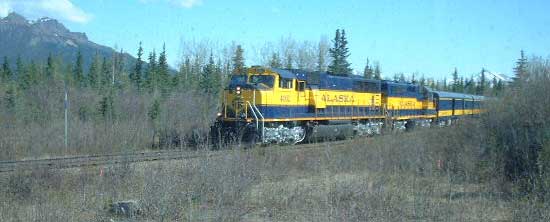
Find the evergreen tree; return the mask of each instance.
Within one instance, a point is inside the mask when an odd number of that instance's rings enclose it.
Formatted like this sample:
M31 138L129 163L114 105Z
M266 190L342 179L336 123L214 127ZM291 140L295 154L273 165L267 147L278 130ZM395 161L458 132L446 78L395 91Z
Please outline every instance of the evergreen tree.
M421 86L425 86L426 84L426 80L424 76L424 74L422 74L421 78L419 80L419 85Z
M133 72L131 72L130 77L131 82L133 83L135 87L139 90L142 84L143 63L142 59L143 53L142 42L140 42L137 54L137 59Z
M285 65L285 69L293 69L293 56L290 52L288 55L287 53Z
M374 70L374 79L379 80L381 80L381 73L380 66L378 62L376 62Z
M149 89L153 89L154 88L156 84L157 74L157 70L156 53L154 49L153 52L150 53L148 59L148 66L145 77L145 81L146 85Z
M520 55L520 57L516 63L516 65L514 68L515 77L514 78L514 85L517 85L522 83L523 82L528 81L527 63L527 59L524 54L524 52L525 51L521 50Z
M25 69L25 65L22 60L20 56L18 56L16 60L16 72L13 74L11 75L17 76L18 79L24 78L22 77L27 74Z
M177 80L180 87L184 88L184 89L192 86L190 75L192 75L191 71L192 67L191 62L189 56L186 56L185 60L184 61L180 66L180 68L178 74L178 80Z
M21 60L22 59L18 59L17 64L18 62L18 72L20 77L19 80L19 84L22 89L27 89L31 87L32 86L37 84L39 80L39 70L36 64L33 60L29 65L25 65Z
M112 121L115 117L115 113L114 104L115 106L114 98L112 94L112 90L109 90L109 93L100 100L98 108L98 112L103 119L107 121Z
M452 79L453 83L452 88L451 88L453 92L458 92L459 90L459 85L460 85L458 73L457 68L455 67L453 72L452 75Z
M52 79L56 74L56 65L54 60L51 54L49 54L47 58L46 70L45 74L47 79Z
M464 91L469 94L475 94L477 90L476 84L473 74L468 81L468 79L465 80Z
M158 60L157 69L157 75L156 75L158 78L156 82L157 86L157 87L161 89L163 93L166 93L169 87L169 65L168 67L166 52L165 45L163 45L163 49L159 56Z
M317 63L317 71L322 72L324 72L326 68L326 49L325 44L322 43L325 41L320 41L318 46Z
M244 55L244 51L241 46L242 45L237 45L233 58L232 57L233 67L232 74L235 75L242 75L246 74L245 69Z
M401 82L406 82L406 78L404 74L402 73L401 72L398 78L398 81Z
M29 66L28 71L30 78L30 83L31 85L35 85L39 83L38 82L42 80L42 76L43 76L40 72L41 69L38 66L35 62L31 60L31 62Z
M80 50L78 50L75 65L74 63L73 72L74 80L75 80L77 85L79 86L83 86L85 85L84 81L83 62L83 58Z
M278 53L273 53L271 58L270 65L271 68L282 68L282 66L280 58Z
M104 89L111 85L112 68L111 61L110 61L105 57L103 57L103 60L101 64L101 71L100 84L100 88Z
M88 75L88 85L93 88L97 88L100 83L99 80L100 80L101 70L99 58L99 55L96 53L92 59L92 63L90 65Z
M374 77L373 74L374 74L373 69L370 65L369 63L369 59L367 58L366 64L363 72L363 76L368 79L372 79Z
M8 59L5 55L4 58L2 66L0 79L1 80L4 82L11 80L12 74L8 60Z
M341 42L340 31L341 30L337 29L335 34L335 38L333 40L333 47L329 49L329 53L332 58L332 62L331 63L328 67L328 72L332 73L336 73L340 72L340 65L341 59L340 46Z
M16 91L16 86L13 84L9 84L11 85L8 85L2 102L0 102L1 105L3 102L4 107L3 107L7 112L12 114L15 113L16 104L17 100Z
M464 85L465 87L464 79L465 78L461 77L460 76L459 81L457 92L462 92L460 93L464 92Z
M350 74L354 71L351 68L351 63L348 62L347 59L348 58L350 54L348 46L348 41L346 37L346 34L344 29L342 29L341 36L340 48L341 60L341 68L340 68L343 73Z
M208 63L203 69L200 80L199 81L199 86L201 90L205 93L210 94L216 94L219 87L220 77L219 73L217 72L217 68L214 62L213 55L211 54L209 58L209 62Z
M491 91L492 95L496 95L495 96L497 95L496 89L498 82L497 78L495 77L493 77L491 85Z
M26 65L25 65L20 57L19 56L16 60L16 68L18 79L19 87L21 87L21 89L27 89L31 86L32 82L32 78L31 76L30 69L27 69Z
M500 93L501 92L502 92L504 88L504 84L503 84L502 80L498 80L497 85L495 87L495 91L496 93L494 94L499 95Z
M485 79L486 79L485 73L486 71L483 67L480 74L480 77L479 82L476 88L476 93L479 95L483 95L485 91L486 83Z
M351 73L352 69L350 68L351 64L347 60L350 54L347 45L348 43L345 34L345 30L339 31L341 30L337 29L335 35L333 42L333 48L330 49L329 52L332 58L332 61L328 68L329 72L336 75L347 75Z

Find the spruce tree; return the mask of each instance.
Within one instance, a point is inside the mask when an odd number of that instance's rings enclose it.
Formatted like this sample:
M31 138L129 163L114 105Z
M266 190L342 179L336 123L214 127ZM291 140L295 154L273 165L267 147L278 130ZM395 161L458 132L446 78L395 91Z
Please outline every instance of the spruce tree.
M131 81L138 90L139 90L142 84L143 62L142 58L143 54L142 42L139 42L139 46L137 54L137 60L134 69L129 76Z
M280 58L278 53L272 53L272 56L270 62L270 67L273 68L282 68L282 66Z
M497 78L495 77L493 77L491 85L492 85L491 87L491 91L492 95L496 96L497 94L496 89L498 82Z
M515 77L514 78L514 85L516 85L516 86L526 81L528 81L527 62L527 58L525 57L524 52L522 49L520 52L520 57L516 63L516 65L514 68Z
M212 53L209 58L209 62L208 63L203 69L200 80L199 81L199 86L201 90L205 93L210 94L216 94L219 87L219 73L217 73L217 70L216 65L214 61Z
M370 63L368 57L366 63L363 73L363 76L368 79L372 79L373 77L373 68L371 67L369 63Z
M242 75L246 74L245 71L244 52L244 51L241 46L242 45L237 45L233 58L232 57L233 67L232 74L235 75Z
M12 75L12 71L11 71L8 59L5 55L4 57L3 63L2 65L2 69L0 75L1 73L1 79L4 82L9 82L7 81L11 80Z
M19 57L17 61L19 80L19 84L22 89L27 89L31 87L32 86L37 84L39 80L39 71L37 66L35 62L31 60L31 63L27 65L24 64L20 58Z
M333 48L329 49L329 52L332 58L332 61L328 68L329 72L336 75L347 75L351 73L352 69L350 68L351 64L347 60L348 56L350 55L349 50L347 46L348 42L345 35L345 30L339 31L341 30L337 29L335 35L333 42Z
M329 53L332 58L332 62L331 63L328 67L328 72L335 74L339 73L340 72L341 60L340 46L341 42L340 31L341 30L337 29L335 34L335 38L333 40L333 47L329 49Z
M166 52L165 45L164 43L163 48L163 49L159 56L158 60L157 69L157 75L158 79L156 84L159 84L156 86L161 89L163 93L164 93L168 92L166 90L170 87L169 82L169 67L167 61L167 57Z
M457 68L455 67L453 72L452 75L452 82L453 80L452 91L454 92L458 92L459 90L459 85L460 85L458 73Z
M112 76L111 71L112 73L111 61L110 61L105 57L103 57L103 60L101 64L101 76L99 81L100 83L100 88L104 89L108 88L109 85L111 85L111 80Z
M18 77L18 79L20 79L27 74L26 72L25 65L22 60L20 56L19 55L16 59L16 71L13 75Z
M92 63L90 65L88 73L88 85L93 88L97 88L100 83L99 82L100 77L101 73L101 68L99 63L100 63L99 59L99 55L96 53L92 59Z
M40 72L40 70L37 64L32 60L29 66L28 71L30 78L30 83L31 85L35 85L42 80L43 75Z
M351 63L348 62L347 59L348 58L350 54L348 46L348 41L346 37L345 31L346 30L342 29L341 36L340 48L341 58L341 68L342 73L346 74L350 74L354 71L351 68Z
M17 100L16 86L13 84L9 84L11 85L8 85L2 102L0 102L1 105L3 102L4 107L3 107L8 113L13 114L15 113Z
M464 81L464 77L460 77L459 80L459 82L457 92L461 92L460 93L464 92L464 88L465 84Z
M177 81L181 88L187 88L192 86L190 75L192 75L191 71L192 67L190 58L187 55L184 61L180 66L180 68L178 74L178 79Z
M84 80L83 64L83 60L82 55L80 49L79 49L77 53L76 61L73 68L73 73L74 79L77 85L79 86L83 86L85 85Z
M486 78L485 73L486 71L483 67L480 74L480 77L479 82L476 88L476 94L481 95L483 95L485 91L486 82L485 80Z
M398 76L398 81L401 82L406 82L406 78L404 74L405 73L400 73L399 78Z
M293 69L293 61L294 63L293 55L294 54L290 53L288 55L287 53L285 64L285 69Z
M19 87L21 87L23 89L27 89L31 86L32 82L32 78L31 74L30 65L28 68L23 62L20 56L16 60L16 68L18 79Z
M154 49L153 52L150 53L148 59L148 65L145 77L145 83L147 87L151 90L155 87L156 83L156 81L158 78L156 72L157 74L157 70L156 53Z
M47 58L46 70L45 74L47 79L52 79L56 74L56 65L54 60L51 54L49 54Z
M373 75L374 73L374 79L379 80L381 80L381 72L379 63L377 62L375 65L374 71Z
M317 64L317 71L322 72L326 71L325 70L326 62L326 49L324 48L323 47L322 43L320 42L318 47Z

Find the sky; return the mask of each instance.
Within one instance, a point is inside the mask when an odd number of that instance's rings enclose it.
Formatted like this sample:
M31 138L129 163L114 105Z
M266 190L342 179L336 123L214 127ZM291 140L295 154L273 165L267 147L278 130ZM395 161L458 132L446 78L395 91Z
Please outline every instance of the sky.
M34 20L44 16L60 20L72 31L85 32L91 40L97 43L123 49L135 56L140 40L147 53L154 48L159 51L165 42L170 65L175 67L181 60L182 42L207 40L221 44L237 43L243 45L247 56L246 65L257 65L261 59L252 57L253 53L266 42L276 42L283 37L290 36L299 41L319 41L320 37L332 38L336 29L346 29L351 54L349 59L354 69L361 72L367 59L379 61L383 76L390 77L397 73L419 73L429 77L441 78L449 77L456 66L461 75L468 76L479 73L482 67L492 72L512 75L512 69L522 49L529 55L548 57L550 51L550 0L463 0L459 1L429 0L392 1L342 0L338 1L286 0L271 1L263 0L226 1L220 0L0 0L0 17L14 11Z

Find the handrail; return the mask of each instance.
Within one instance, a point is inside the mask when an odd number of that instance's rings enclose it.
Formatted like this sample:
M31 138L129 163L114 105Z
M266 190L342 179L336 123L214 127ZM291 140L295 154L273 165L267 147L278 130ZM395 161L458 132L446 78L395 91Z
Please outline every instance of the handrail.
M264 141L265 131L264 133L265 125L265 119L263 115L255 104L253 104L253 108L257 110L256 111L261 118L262 122L262 142L266 142Z
M253 106L250 108L255 109L255 110L261 118L262 122L261 137L262 143L266 141L264 141L265 135L265 119L263 115L260 111L256 105L256 90L254 90L253 97ZM257 126L258 129L258 122L256 118Z
M253 114L256 121L256 127L258 130L259 125L258 120L258 115L257 117L256 112L255 110L249 101L246 101L246 102L250 108L251 112L252 110L252 114Z

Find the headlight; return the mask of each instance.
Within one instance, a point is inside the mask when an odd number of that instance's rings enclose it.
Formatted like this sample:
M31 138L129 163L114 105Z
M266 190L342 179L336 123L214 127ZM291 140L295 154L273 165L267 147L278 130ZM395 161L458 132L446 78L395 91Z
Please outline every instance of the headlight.
M223 113L219 112L217 114L218 117L222 116L222 114Z
M241 88L242 87L238 86L236 88L236 94L240 94L241 92Z

